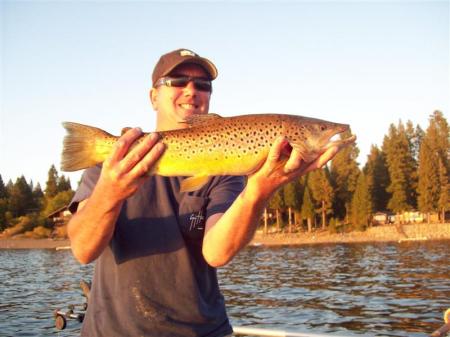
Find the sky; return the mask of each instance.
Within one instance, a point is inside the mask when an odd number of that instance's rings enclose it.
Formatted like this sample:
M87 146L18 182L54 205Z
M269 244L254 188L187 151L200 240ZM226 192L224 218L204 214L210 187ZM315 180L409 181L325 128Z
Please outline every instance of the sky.
M148 95L152 70L161 55L177 48L188 48L212 60L220 71L215 82L209 111L225 116L258 113L280 113L306 116L350 124L352 132L358 136L359 164L364 165L372 143L380 147L391 123L411 121L426 130L429 117L435 110L441 110L449 122L450 92L450 1L223 1L198 2L176 1L0 1L0 174L5 183L22 175L45 188L49 168L53 164L59 169L64 130L60 124L65 120L96 126L117 135L123 126L140 126L146 132L155 128L155 114L150 105ZM81 172L71 173L58 172L70 178L75 188Z

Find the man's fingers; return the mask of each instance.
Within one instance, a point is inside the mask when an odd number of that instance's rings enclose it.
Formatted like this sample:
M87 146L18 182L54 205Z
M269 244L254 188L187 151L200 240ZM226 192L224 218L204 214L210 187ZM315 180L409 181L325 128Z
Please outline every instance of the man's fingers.
M140 162L131 170L131 174L135 175L136 176L142 176L149 172L150 170L160 157L163 153L165 150L165 144L161 143L157 143L156 145L152 146L151 150L147 152Z
M111 158L110 156L110 160L112 163L121 161L122 160L128 151L130 146L133 144L136 139L142 135L142 130L139 128L133 128L129 130L128 130L124 135L120 137L116 143Z
M300 152L294 148L292 151L290 156L285 166L284 167L284 173L288 174L293 172L301 168L304 161L303 160Z
M274 142L269 151L266 161L265 165L268 170L271 171L279 164L279 161L282 155L282 152L283 148L287 141L285 137L278 137Z
M341 150L341 146L334 146L329 148L306 168L304 174L305 174L316 169L322 168L325 164L329 161Z
M152 133L142 138L142 140L133 147L125 156L121 162L121 171L126 172L131 171L156 144L159 138L158 133Z

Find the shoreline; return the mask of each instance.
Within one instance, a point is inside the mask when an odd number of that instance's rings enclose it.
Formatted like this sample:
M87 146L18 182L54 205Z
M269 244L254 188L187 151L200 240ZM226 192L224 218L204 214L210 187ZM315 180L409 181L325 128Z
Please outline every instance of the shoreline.
M395 236L390 238L386 237L383 238L366 235L363 233L355 233L333 234L325 232L317 232L313 233L292 233L294 234L282 233L270 234L266 235L257 233L248 246L258 247L261 246L297 246L323 244L342 244L365 243L386 243L395 242L399 243L410 242L444 240L450 240L450 237L429 238L425 237L421 237L407 238L399 236Z
M450 240L450 223L444 224L422 225L405 225L400 232L395 226L386 226L372 227L363 232L358 232L340 233L332 234L325 230L317 230L310 233L306 232L286 233L271 233L264 235L261 230L257 231L254 237L248 246L252 247L265 246L285 246L290 245L295 246L319 244L340 244L363 243L411 242L443 240ZM70 249L70 241L67 239L54 239L48 238L40 239L18 238L0 238L0 249ZM442 231L436 231L438 227Z
M56 239L46 238L42 239L12 238L0 238L0 250L5 249L54 249L70 247L70 241L67 239Z

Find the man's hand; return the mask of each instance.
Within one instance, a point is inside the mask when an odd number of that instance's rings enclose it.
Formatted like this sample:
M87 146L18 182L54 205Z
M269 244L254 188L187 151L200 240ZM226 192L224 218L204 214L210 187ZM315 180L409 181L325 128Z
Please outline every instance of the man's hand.
M122 136L118 140L110 157L104 161L101 173L96 189L100 189L107 193L109 199L120 202L133 194L145 180L146 174L157 161L164 151L165 147L163 143L158 143L159 137L157 133L152 133L146 136L130 150L130 148L138 138L142 137L142 131L138 128L134 128L129 130Z
M249 176L247 186L255 195L268 200L277 189L283 185L309 172L322 167L330 160L341 150L341 146L337 145L331 147L325 150L317 159L310 163L304 162L299 152L294 147L291 152L286 150L289 145L285 137L279 137L274 143L271 148L267 158L263 165L255 172Z
M202 252L205 259L211 266L218 267L226 264L251 240L259 223L260 217L270 198L279 187L315 169L322 167L337 154L343 145L334 145L325 150L315 161L308 163L303 161L299 152L294 149L290 149L287 141L282 136L273 145L264 164L248 177L247 186L226 212L214 214L207 219L203 243Z
M157 161L164 151L164 144L158 142L159 136L155 133L146 136L132 147L136 140L143 135L139 128L133 128L120 137L110 157L104 161L98 182L89 198L80 203L78 210L68 223L68 235L71 241L72 250L75 257L82 263L88 263L96 259L104 250L110 241L114 231L115 225L121 209L122 202L134 193L145 180L146 174Z

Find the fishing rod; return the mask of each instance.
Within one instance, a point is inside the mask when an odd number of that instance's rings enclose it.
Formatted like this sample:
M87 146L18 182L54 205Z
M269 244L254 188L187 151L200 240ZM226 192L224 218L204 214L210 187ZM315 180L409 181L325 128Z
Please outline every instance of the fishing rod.
M347 336L342 336L327 334L317 334L302 332L293 332L281 330L275 330L263 328L244 327L234 326L233 329L233 336L240 336L244 335L247 336L270 337L349 337ZM445 324L431 334L430 337L443 337L447 336L450 331L450 307L444 314L444 320ZM369 336L368 334L363 336Z

